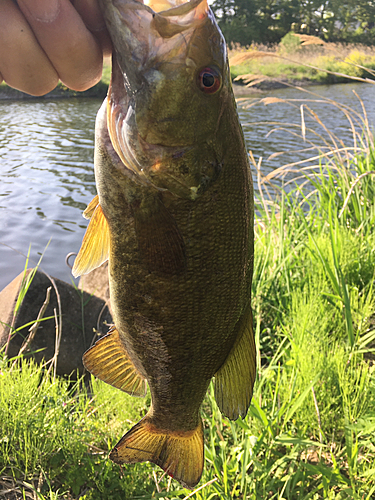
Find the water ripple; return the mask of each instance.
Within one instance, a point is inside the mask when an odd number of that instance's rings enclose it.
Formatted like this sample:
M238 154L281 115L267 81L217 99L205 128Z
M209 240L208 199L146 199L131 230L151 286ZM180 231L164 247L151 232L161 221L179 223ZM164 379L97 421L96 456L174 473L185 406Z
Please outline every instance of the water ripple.
M51 237L51 242L42 262L42 267L49 273L70 282L71 278L70 270L65 266L65 257L68 251L78 251L87 222L80 214L96 193L93 165L94 143L94 125L96 113L101 103L97 100L71 99L72 100L6 102L0 103L0 242L4 245L0 246L0 290L23 269L25 259L18 252L26 255L30 244L32 264L38 261Z

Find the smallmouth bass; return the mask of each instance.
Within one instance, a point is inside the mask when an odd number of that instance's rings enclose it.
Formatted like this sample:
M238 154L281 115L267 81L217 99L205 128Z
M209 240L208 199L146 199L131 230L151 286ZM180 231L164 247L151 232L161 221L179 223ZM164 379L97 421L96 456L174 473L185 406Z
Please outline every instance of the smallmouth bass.
M128 431L110 453L110 458L118 464L152 461L186 487L192 488L199 482L203 468L203 433L200 408L211 379L215 376L215 398L222 413L231 419L245 416L250 403L255 375L255 349L250 302L253 261L253 192L250 168L232 90L225 41L205 0L193 0L183 3L178 0L149 0L147 5L134 0L99 0L114 47L111 82L107 98L98 113L96 124L95 172L98 194L83 213L90 221L73 269L74 276L88 273L109 258L109 283L115 326L84 354L83 361L88 370L102 380L130 394L143 396L149 384L152 403L147 415Z

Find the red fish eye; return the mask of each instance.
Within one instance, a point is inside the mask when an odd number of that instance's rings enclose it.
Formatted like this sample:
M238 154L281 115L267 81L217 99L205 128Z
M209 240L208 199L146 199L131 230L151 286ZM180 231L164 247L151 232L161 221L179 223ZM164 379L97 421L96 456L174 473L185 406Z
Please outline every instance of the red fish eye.
M198 86L204 93L208 94L212 94L216 92L220 89L221 85L221 77L219 73L216 69L208 67L204 67L200 72L198 78Z

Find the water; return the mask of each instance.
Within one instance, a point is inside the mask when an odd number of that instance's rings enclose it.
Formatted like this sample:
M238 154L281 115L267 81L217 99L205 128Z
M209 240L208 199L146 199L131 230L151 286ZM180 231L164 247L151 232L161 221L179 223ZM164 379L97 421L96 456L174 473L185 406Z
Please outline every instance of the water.
M70 282L71 278L70 270L65 263L65 257L69 251L78 251L87 223L80 214L96 193L93 166L95 116L100 104L100 100L88 99L51 100L0 102L0 290L23 270L25 257L31 245L30 257L32 266L37 262L51 239L50 243L42 259L42 267L47 273Z
M101 102L95 99L62 99L53 101L38 100L22 101L0 101L0 290L22 271L25 264L25 257L30 246L30 265L34 265L44 252L41 268L52 276L71 282L72 278L70 270L65 263L65 257L70 252L78 251L87 223L82 217L82 211L96 194L93 167L95 116ZM301 123L299 99L309 97L304 93L291 89L280 89L261 95L293 100L291 104L279 103L266 106L259 102L259 96L239 100L239 112L247 143L257 161L262 156L262 172L266 174L283 164L309 157L313 152L295 152L308 147L301 140L283 130L267 135L275 126L263 122ZM363 100L371 123L375 123L375 86L364 84L311 87L309 90L351 106L360 112L360 104L352 92L353 87ZM351 133L347 120L334 108L325 103L317 103L312 105L326 125L345 141L350 142ZM275 152L293 150L285 155L267 161L267 157ZM307 126L313 123L307 119ZM321 127L319 133L325 134Z
M350 107L359 115L363 114L361 103L355 93L360 97L366 110L368 121L373 125L375 121L375 85L369 84L341 84L337 85L325 85L309 87L303 91L290 88L275 90L259 97L240 99L238 103L240 119L244 129L245 138L249 149L251 149L257 162L262 156L262 174L266 175L282 165L313 157L318 154L317 149L304 150L310 147L309 140L322 147L323 151L327 141L330 150L335 147L326 130L313 119L309 117L308 111L304 108L304 116L306 127L306 141L301 140L301 105L311 107L327 129L334 132L335 136L343 141L346 146L353 146L353 140L351 126L344 113L335 106L326 101L329 99ZM266 97L271 97L288 101L265 105L258 101ZM361 130L360 116L351 113L357 120L356 129ZM272 155L282 151L286 153L267 160ZM312 99L316 102L305 102ZM283 127L277 123L285 124ZM340 141L335 142L340 146ZM315 160L314 164L319 163Z

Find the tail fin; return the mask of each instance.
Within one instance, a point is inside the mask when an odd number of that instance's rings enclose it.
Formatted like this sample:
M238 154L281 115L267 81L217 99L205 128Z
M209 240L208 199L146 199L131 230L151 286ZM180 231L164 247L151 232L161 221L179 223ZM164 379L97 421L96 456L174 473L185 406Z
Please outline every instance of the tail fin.
M125 434L110 453L110 459L119 464L149 461L158 465L170 476L177 480L185 487L191 489L198 483L202 475L204 458L203 437L203 428L201 419L197 428L191 431L169 431L165 429L159 429L153 424L150 416L146 415L143 419L136 424L130 431Z

